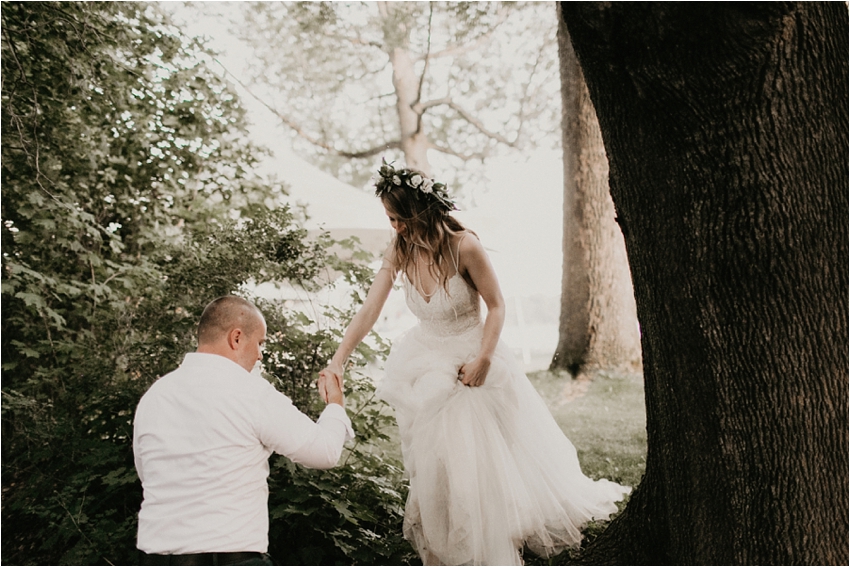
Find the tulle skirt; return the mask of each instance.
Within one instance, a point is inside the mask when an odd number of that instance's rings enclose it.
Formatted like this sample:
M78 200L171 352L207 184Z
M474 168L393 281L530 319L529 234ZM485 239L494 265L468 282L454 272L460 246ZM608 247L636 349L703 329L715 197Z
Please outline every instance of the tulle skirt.
M377 394L395 409L401 436L404 465L411 484L404 519L404 536L413 543L425 564L468 565L521 565L520 548L525 544L537 555L550 556L581 543L580 528L591 519L607 519L630 489L604 479L595 481L582 474L575 449L554 420L546 406L504 344L498 345L484 386L471 388L456 380L460 366L476 357L483 337L481 325L461 335L438 337L417 325L394 343Z

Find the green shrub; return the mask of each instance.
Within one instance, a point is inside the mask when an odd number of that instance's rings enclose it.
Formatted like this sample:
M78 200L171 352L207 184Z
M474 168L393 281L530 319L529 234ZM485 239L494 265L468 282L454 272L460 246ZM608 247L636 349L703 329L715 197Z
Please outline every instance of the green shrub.
M9 564L133 564L140 558L135 550L136 519L142 495L132 459L132 420L137 402L153 381L179 364L185 352L194 350L194 329L203 308L211 298L230 293L249 296L250 283L286 282L314 291L329 268L361 288L369 271L362 263L342 261L328 254L329 238L310 241L289 210L274 207L283 187L251 173L258 149L245 142L243 110L225 82L199 62L201 47L181 37L151 3L6 2L2 6L2 251L2 560ZM310 561L321 553L322 561L348 563L402 563L410 552L399 536L404 489L397 462L385 458L374 442L387 426L386 408L371 400L371 382L355 376L348 382L359 444L350 447L342 467L322 474L275 459L271 476L272 550L282 561ZM316 413L313 378L339 339L338 327L320 329L305 316L270 301L260 303L271 328L267 377L306 411ZM363 347L353 359L356 368L383 355L380 341L375 348Z
M86 352L73 367L44 368L57 376L64 369L63 386L46 405L15 390L4 391L3 416L4 452L3 545L5 560L21 564L52 563L71 564L134 563L137 559L134 543L141 490L132 461L132 415L139 398L156 377L176 367L185 352L193 349L193 332L198 317L209 297L238 289L253 273L280 268L271 255L282 239L245 238L287 219L286 210L278 210L244 223L234 223L218 228L216 236L188 234L182 249L182 262L172 262L178 247L165 248L154 259L162 262L161 282L115 320L103 324L110 331L98 341L68 345L69 352ZM344 455L342 467L328 471L314 471L295 465L283 457L274 457L270 480L271 552L279 561L289 563L400 564L413 558L409 545L400 538L405 489L399 463L383 455L380 444L392 420L383 404L375 401L372 381L355 370L385 355L386 346L377 339L378 349L364 345L352 358L353 369L347 382L347 401L358 438ZM314 418L321 408L314 385L315 375L332 354L341 329L316 330L309 319L274 302L257 300L270 326L265 368L270 380ZM297 253L306 261L297 266L298 273L309 273L331 259L322 258L322 249L308 246ZM252 261L221 263L222 256L235 260L237 254Z

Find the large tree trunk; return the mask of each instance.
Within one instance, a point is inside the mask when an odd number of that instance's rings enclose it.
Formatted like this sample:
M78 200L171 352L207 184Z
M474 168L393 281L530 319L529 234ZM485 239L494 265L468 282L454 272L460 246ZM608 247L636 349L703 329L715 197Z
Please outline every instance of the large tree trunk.
M551 364L551 369L567 369L575 375L585 369L600 368L638 369L641 361L640 340L632 283L622 234L615 220L614 206L608 190L608 164L595 111L591 101L563 19L559 17L558 41L561 79L564 181L563 271L558 345Z
M647 473L623 515L586 551L585 562L639 564L848 564L848 13L845 3L563 3L564 16L598 116L610 166L610 188L625 237L642 331L648 436Z

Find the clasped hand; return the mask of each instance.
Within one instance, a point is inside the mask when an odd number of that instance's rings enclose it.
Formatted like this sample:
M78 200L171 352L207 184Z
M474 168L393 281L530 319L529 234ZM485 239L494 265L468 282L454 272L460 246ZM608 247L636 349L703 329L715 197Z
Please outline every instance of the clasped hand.
M458 378L465 386L477 387L484 384L490 365L490 361L485 359L478 358L461 366L458 373Z
M343 379L341 369L334 369L330 366L319 372L319 377L317 384L320 396L325 403L336 403L340 405L344 405L343 400Z

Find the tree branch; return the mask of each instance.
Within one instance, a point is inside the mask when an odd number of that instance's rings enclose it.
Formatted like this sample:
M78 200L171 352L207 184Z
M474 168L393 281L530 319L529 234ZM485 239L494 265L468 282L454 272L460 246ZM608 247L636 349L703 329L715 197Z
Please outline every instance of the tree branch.
M463 154L449 147L439 145L433 142L429 142L429 147L442 153L457 157L464 161L469 161L476 159L484 160L488 155L487 151L475 152L476 153Z
M369 149L355 152L348 152L337 150L333 148L326 148L330 151L342 157L354 159L371 157L378 154L387 149L397 149L401 148L401 140L392 140L392 141L379 145Z
M55 201L59 202L56 196L46 189L41 182L42 177L53 185L52 180L40 171L40 146L38 140L38 117L39 109L37 88L29 82L24 69L18 57L17 51L14 40L8 30L8 26L4 25L3 32L8 45L19 70L21 81L32 89L32 111L28 117L32 117L32 139L35 151L35 157L31 155L27 149L28 144L24 134L23 120L14 110L13 96L17 89L17 85L13 90L12 95L8 97L8 110L10 117L10 121L14 123L17 131L19 140L28 159L32 159L36 174L35 181L40 189Z
M527 114L526 113L526 107L530 99L529 92L533 79L544 56L545 45L541 45L536 57L530 73L527 80L524 81L522 90L523 94L520 103L518 117L519 123L516 132L515 141L519 141Z
M385 70L390 63L388 59L384 65L380 68L373 70L369 70L367 63L363 60L362 55L358 55L361 64L365 70L362 74L353 76L345 80L348 81L357 82L369 76L373 76L378 74Z
M424 60L423 70L419 80L416 100L410 106L417 115L417 127L414 136L418 134L422 131L422 120L423 112L416 112L416 106L419 102L421 100L422 90L426 74L429 68L430 62L430 56L432 32L433 8L433 2L429 2L429 10L428 33L427 49Z
M493 132L486 128L482 122L457 104L449 97L446 97L441 99L436 99L422 103L416 105L414 109L420 116L429 108L444 105L449 107L459 114L462 118L484 135L510 147L516 147L519 139L518 134L513 141L509 140L499 133Z
M213 60L220 65L227 75L237 82L251 96L260 103L277 117L287 126L295 132L298 136L316 146L341 157L353 159L370 157L379 153L387 149L396 149L401 147L401 140L393 140L365 150L355 151L346 151L335 148L323 140L315 137L308 132L299 124L279 111L257 95L237 77L232 73L216 58Z
M427 48L424 59L424 65L422 73L419 80L417 96L415 101L411 106L411 108L418 104L421 99L423 83L430 64L430 57L432 33L433 7L433 2L429 2L429 10L428 33ZM421 113L419 124L421 127Z
M362 46L373 47L383 51L383 45L377 42L369 40L365 40L360 37L359 30L356 30L357 35L354 37L342 34L327 34L324 36L334 41L347 42L353 45Z

